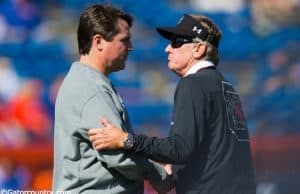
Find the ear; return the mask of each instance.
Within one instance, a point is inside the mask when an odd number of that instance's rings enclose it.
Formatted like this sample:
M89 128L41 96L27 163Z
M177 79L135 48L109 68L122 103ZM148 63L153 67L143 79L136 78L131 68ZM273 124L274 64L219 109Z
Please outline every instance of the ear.
M93 38L93 42L92 40L93 47L97 49L99 51L103 50L103 40L102 36L101 36L97 34L98 35L94 35Z
M205 44L200 44L196 45L193 51L193 54L194 58L199 59L200 59L205 55L207 47Z

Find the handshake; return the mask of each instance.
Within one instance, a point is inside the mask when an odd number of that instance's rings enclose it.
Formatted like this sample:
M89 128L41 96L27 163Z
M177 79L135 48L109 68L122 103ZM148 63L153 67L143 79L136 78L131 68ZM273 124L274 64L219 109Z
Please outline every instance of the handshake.
M147 177L151 185L158 193L159 194L165 194L169 192L174 186L174 183L172 173L172 165L168 164L163 164L159 163L159 164L155 162L150 160L154 165L154 166L159 165L165 167L163 168L160 167L160 169L164 169L164 172L160 172L160 177L150 177L152 176ZM159 171L159 168L158 168L156 172ZM156 171L151 171L154 172Z
M89 139L96 150L100 151L116 149L120 149L131 150L127 147L133 148L134 140L130 138L128 133L110 123L105 119L101 119L101 124L105 127L100 129L98 128L90 129L88 133ZM160 194L164 194L171 190L174 186L172 172L172 165L168 164L158 163L149 159L148 158L150 165L146 169L145 179L149 180L150 183L155 190ZM130 139L131 146L125 145L126 139Z

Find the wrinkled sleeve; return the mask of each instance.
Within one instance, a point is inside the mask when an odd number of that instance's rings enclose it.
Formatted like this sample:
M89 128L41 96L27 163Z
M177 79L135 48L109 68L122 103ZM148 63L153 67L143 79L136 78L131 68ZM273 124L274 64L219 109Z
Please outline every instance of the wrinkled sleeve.
M161 169L157 170L157 166L155 166L151 163L145 157L141 157L141 155L132 155L126 152L118 150L114 151L99 151L95 150L92 145L89 141L88 134L88 130L91 128L96 128L103 127L100 123L100 118L106 118L110 122L115 125L119 127L124 127L121 116L113 102L108 94L99 92L89 98L82 109L78 132L82 139L90 145L88 149L93 149L99 161L105 163L105 167L114 169L125 177L131 180L142 180L145 178L162 179L166 177L166 173Z
M136 135L134 136L136 143L132 151L136 153L141 153L154 160L168 163L177 164L184 164L195 150L195 145L199 140L197 138L201 132L196 129L200 128L204 126L197 126L196 120L203 120L203 104L204 100L203 93L199 90L193 87L193 82L189 79L183 79L179 84L176 90L174 100L173 120L171 123L170 135L166 138L148 137L144 135Z

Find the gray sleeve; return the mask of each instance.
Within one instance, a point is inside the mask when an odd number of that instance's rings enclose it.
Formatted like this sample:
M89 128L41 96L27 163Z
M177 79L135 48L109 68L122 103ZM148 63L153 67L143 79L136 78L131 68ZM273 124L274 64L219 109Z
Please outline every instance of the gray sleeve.
M98 152L91 145L91 149L95 150L94 152L97 156L98 160L105 163L107 168L112 168L127 178L133 180L140 180L149 177L159 178L159 179L163 178L164 174L161 169L157 170L158 168L151 163L146 158L139 155L131 155L126 152L120 150L112 151L104 151ZM98 93L88 99L83 108L81 112L81 117L78 132L85 140L89 141L88 136L88 130L91 128L95 128L102 127L100 123L100 118L104 118L113 124L119 127L124 127L123 122L121 116L113 102L111 98L108 94L98 92ZM160 176L156 175L159 174Z

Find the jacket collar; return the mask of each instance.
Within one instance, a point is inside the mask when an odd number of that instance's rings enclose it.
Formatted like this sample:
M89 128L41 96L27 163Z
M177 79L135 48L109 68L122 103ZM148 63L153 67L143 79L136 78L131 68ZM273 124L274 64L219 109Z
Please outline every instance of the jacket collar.
M203 60L200 61L192 66L183 77L185 77L191 74L193 74L197 72L201 69L203 69L209 67L215 66L211 61Z

